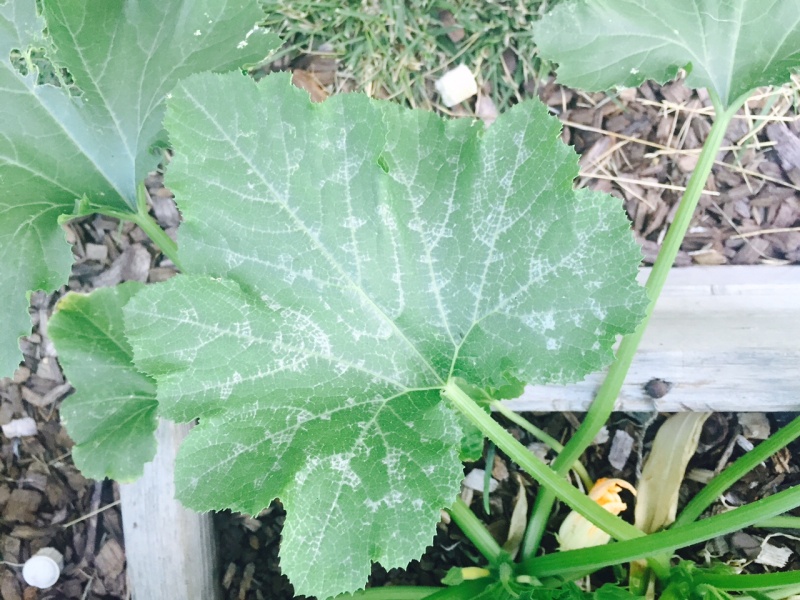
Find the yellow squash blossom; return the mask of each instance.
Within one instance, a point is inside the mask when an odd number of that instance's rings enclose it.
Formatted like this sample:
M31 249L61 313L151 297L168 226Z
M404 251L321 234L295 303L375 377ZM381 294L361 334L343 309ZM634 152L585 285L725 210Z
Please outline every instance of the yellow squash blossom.
M610 541L610 535L593 524L576 511L571 511L560 527L557 537L562 551L584 548L606 544ZM635 496L636 490L632 485L622 479L599 478L589 493L589 498L595 501L610 513L618 515L628 507L618 493L623 489L630 490Z

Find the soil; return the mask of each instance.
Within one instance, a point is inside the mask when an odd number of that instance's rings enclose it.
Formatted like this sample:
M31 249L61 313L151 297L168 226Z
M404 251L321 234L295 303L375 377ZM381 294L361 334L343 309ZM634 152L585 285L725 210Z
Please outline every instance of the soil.
M26 361L13 378L0 381L0 425L31 416L38 427L35 436L0 438L0 597L4 600L62 599L111 600L126 598L124 551L115 483L84 480L71 463L71 442L59 421L59 404L71 391L58 366L54 349L47 336L47 321L57 299L68 290L86 291L128 280L159 282L176 272L138 228L96 215L68 225L76 261L68 287L53 294L36 293L32 298L33 333L21 342ZM615 97L575 92L546 82L527 91L538 94L566 124L563 136L582 155L580 184L619 195L630 217L647 264L652 262L709 128L707 100L675 83L662 88L648 84ZM793 107L792 90L757 97L730 130L725 144L732 149L722 152L677 262L680 267L695 264L800 264L800 124ZM283 511L277 502L256 518L222 512L215 517L220 536L222 585L229 599L293 598L291 587L279 571L277 556ZM616 414L607 426L608 440L591 447L585 464L593 477L612 476L634 481L662 415ZM445 516L438 528L434 545L406 570L374 568L371 583L437 585L449 567L473 564L479 555ZM708 471L718 471L759 439L735 414L716 414L706 422L700 447L682 491L683 500L693 495ZM787 569L800 569L800 543L797 538L755 530L737 533L681 552L701 563L712 557L742 566L754 573L775 568L758 561L765 544L789 550ZM800 442L793 443L750 474L724 495L724 504L736 506L800 483ZM481 492L463 492L502 543L520 484L531 501L537 486L499 454L491 469L500 486L490 497L490 514L483 514ZM19 566L41 547L53 546L63 553L65 565L59 582L47 591L25 586ZM180 217L169 194L155 174L149 180L154 217L173 234ZM581 415L551 414L527 415L556 439L568 439ZM307 64L297 83L313 88L318 100L326 95L325 72ZM772 414L755 418L774 431L792 415ZM464 110L491 119L493 112L479 103ZM525 444L535 444L528 434L509 424L508 429ZM546 551L555 551L552 527L545 539ZM628 454L614 442L631 438ZM484 467L480 462L465 469Z

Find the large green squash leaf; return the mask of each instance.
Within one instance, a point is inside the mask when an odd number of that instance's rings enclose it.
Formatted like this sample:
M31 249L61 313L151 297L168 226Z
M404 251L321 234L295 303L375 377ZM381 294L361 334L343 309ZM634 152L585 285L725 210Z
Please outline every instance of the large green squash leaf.
M663 83L675 77L679 69L687 69L686 84L694 88L706 88L717 94L724 108L757 87L788 82L791 71L800 67L800 1L790 0L572 0L560 4L532 27L541 56L559 63L558 80L566 85L594 91L602 91L617 87L635 87L648 78Z
M49 322L48 332L59 353L59 361L67 377L76 389L76 393L61 404L61 418L76 444L72 452L73 460L85 476L97 479L112 477L120 482L132 481L143 473L143 465L154 458L156 447L155 432L157 403L155 382L133 367L131 349L124 335L122 308L143 285L135 282L128 282L112 288L99 289L88 295L70 293L59 301L58 309Z
M363 587L373 560L393 568L419 556L431 540L442 508L451 505L459 491L461 429L439 391L454 376L486 391L511 389L521 381L573 381L609 362L615 335L633 330L644 308L644 293L633 281L640 258L621 207L611 197L571 188L578 171L576 155L559 141L560 124L536 101L504 114L490 129L466 120L449 121L357 95L340 95L316 106L283 75L273 75L258 84L238 75L200 75L179 83L169 103L166 124L177 152L167 176L185 220L179 233L180 256L188 274L142 290L123 310L137 366L157 379L161 414L181 421L201 417L179 454L176 484L180 500L198 510L228 507L255 514L278 496L288 509L281 550L282 566L300 594L326 596Z
M85 198L90 206L132 212L136 211L136 185L160 160L151 148L162 143L163 99L178 78L203 70L227 70L262 59L275 44L275 38L253 27L262 15L255 0L43 0L48 37L44 37L45 20L36 13L36 0L7 0L0 5L0 309L4 321L0 334L0 377L12 373L21 359L16 339L30 330L26 291L55 288L66 282L73 258L57 219L73 210L77 199ZM69 70L79 95L51 85L38 85L36 69L20 64L32 49L42 49L53 62Z

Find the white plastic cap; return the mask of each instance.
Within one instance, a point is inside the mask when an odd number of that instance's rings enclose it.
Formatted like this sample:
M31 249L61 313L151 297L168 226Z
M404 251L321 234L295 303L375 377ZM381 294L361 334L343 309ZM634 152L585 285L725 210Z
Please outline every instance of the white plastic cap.
M28 560L24 563L22 573L24 579L27 584L42 589L48 588L54 585L60 576L60 572L63 566L63 557L60 552L53 548L43 548Z
M471 71L467 66L462 64L454 69L447 72L438 80L435 83L436 89L442 98L442 102L448 107L454 106L476 94L478 90L476 81Z

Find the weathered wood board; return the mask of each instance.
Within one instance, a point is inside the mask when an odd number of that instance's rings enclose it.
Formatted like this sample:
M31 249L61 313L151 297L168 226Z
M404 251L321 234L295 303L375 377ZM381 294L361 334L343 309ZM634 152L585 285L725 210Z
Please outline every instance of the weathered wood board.
M177 450L191 427L162 421L157 431L158 451L154 461L146 465L143 477L131 484L120 484L121 505L127 564L128 585L133 600L217 600L221 599L216 554L216 540L210 513L199 514L183 508L175 498L174 467Z
M672 270L617 402L617 411L800 411L800 267L739 266L695 267ZM522 397L507 403L515 411L586 411L605 374L597 373L578 384L567 386L529 386ZM644 385L657 377L673 385L664 397L654 399L645 392ZM649 268L640 273L642 282L646 280Z

